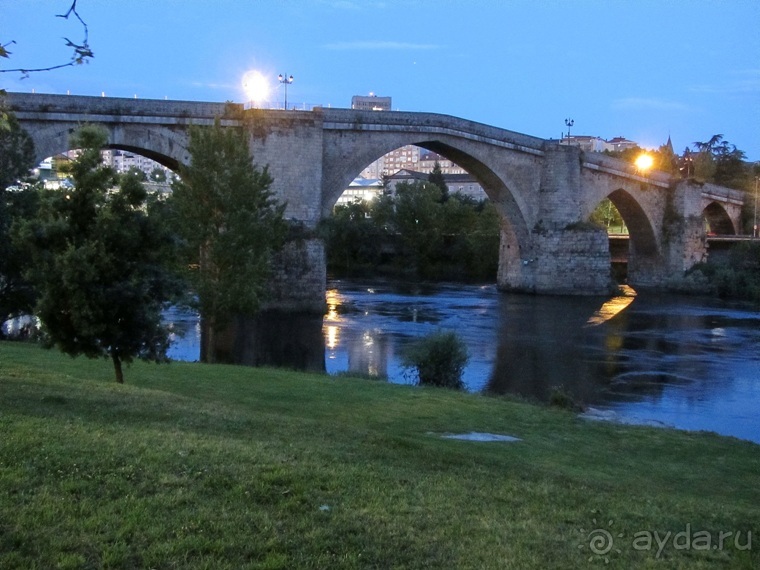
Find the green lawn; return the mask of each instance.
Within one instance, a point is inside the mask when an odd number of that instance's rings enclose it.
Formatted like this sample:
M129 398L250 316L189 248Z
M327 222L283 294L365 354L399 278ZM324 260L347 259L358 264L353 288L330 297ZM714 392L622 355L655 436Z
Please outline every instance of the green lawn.
M74 359L27 344L0 343L0 569L104 568L587 568L760 568L760 445L714 435L602 424L581 420L571 413L504 399L277 370L183 363L160 365L137 363L125 370L126 386L115 385L110 362ZM485 431L518 436L521 443L481 443L441 439L440 433ZM604 530L614 539L610 550L591 540Z

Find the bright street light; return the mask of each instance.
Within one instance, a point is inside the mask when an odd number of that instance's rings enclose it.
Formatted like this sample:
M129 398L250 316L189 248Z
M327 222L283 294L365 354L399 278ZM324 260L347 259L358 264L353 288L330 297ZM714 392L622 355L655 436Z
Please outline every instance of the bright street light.
M270 90L268 81L265 76L258 71L249 71L244 74L242 82L243 88L249 101L253 101L259 103L267 100Z
M638 170L644 172L652 168L654 161L652 156L646 153L639 155L635 161L635 164Z

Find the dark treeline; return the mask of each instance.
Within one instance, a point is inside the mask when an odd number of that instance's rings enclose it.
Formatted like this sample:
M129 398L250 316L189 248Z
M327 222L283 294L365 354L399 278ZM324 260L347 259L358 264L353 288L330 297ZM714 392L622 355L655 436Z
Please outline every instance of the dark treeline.
M740 299L760 303L760 242L746 242L737 245L732 249L727 257L700 263L693 267L688 277L697 281L702 280L706 285L706 289L722 298L731 299Z
M385 275L417 279L446 280L495 280L498 263L499 236L499 216L493 205L486 200L478 201L458 193L446 195L437 184L429 182L399 183L394 194L386 193L372 203L360 202L335 207L333 216L323 221L319 231L325 241L328 268L333 274L349 276L370 275Z

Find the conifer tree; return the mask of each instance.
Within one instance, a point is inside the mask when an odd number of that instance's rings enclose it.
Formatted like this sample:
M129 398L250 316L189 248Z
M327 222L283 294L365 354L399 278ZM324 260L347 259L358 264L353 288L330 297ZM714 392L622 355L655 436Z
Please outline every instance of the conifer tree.
M445 203L449 197L449 191L439 162L435 161L433 169L428 176L428 182L437 186L441 191L440 203Z
M15 237L18 244L28 252L30 265L27 276L39 295L35 309L49 344L72 356L103 357L112 359L117 383L123 383L122 364L136 357L157 362L164 360L168 342L168 331L161 323L161 308L177 291L177 283L165 268L171 237L148 212L146 191L141 183L133 177L117 175L114 170L102 164L100 152L107 139L103 130L90 126L83 128L71 138L71 147L83 149L69 167L74 188L44 191L36 217L20 225Z

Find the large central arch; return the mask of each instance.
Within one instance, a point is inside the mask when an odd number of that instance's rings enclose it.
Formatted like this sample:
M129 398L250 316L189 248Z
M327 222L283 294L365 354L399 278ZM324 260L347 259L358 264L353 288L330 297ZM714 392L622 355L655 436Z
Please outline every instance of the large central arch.
M364 138L337 132L332 138L328 130L324 144L321 217L329 216L336 201L348 185L368 164L395 149L410 144L435 152L457 164L475 177L494 205L501 218L500 281L509 276L510 282L516 283L522 281L522 258L530 255L532 248L530 221L534 209L526 199L540 185L540 159L537 154L514 151L512 157L506 158L502 152L498 159L490 156L486 143L450 134L437 134L405 132L379 132L372 130ZM523 173L522 180L515 173Z

